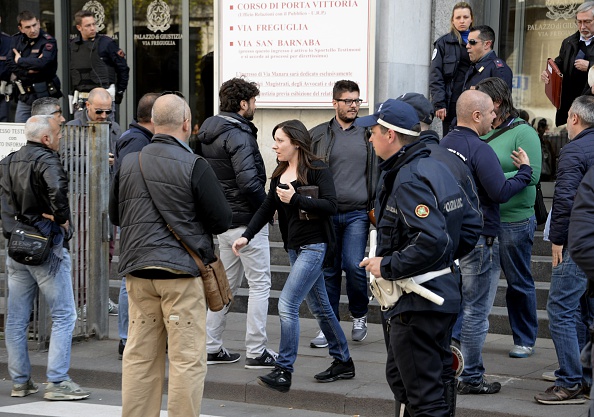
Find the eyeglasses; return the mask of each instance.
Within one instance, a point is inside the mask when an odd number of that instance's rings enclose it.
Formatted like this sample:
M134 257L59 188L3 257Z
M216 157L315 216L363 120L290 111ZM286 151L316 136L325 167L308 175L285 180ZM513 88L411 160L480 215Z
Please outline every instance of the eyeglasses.
M56 114L58 114L62 115L63 113L61 109L57 109L59 110L56 110L50 113L51 116L52 114L52 116Z
M479 42L483 42L485 41L474 39L468 39L467 42L469 44L472 46L473 46L479 43Z
M112 110L110 110L96 109L95 112L96 115L101 115L103 113L110 115L112 112Z
M357 106L360 106L363 100L361 99L335 99L335 101L340 102L344 102L347 106L351 106L353 103Z
M160 96L171 95L175 95L183 99L185 99L184 95L181 92L177 91L169 91L169 90L161 93Z

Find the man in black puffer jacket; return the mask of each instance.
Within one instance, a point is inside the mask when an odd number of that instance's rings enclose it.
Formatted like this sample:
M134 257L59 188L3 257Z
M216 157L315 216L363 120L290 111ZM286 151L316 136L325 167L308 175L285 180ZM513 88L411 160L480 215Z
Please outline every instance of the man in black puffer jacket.
M155 133L151 143L138 152L129 154L123 159L120 169L115 176L111 193L109 212L111 220L121 228L119 275L125 275L129 299L129 335L123 357L122 390L123 415L134 417L159 415L163 386L167 341L169 362L169 415L184 416L199 415L206 371L205 332L206 301L200 272L193 258L171 230L207 265L216 259L212 234L225 232L231 223L231 210L211 168L204 159L195 155L187 144L191 131L191 112L185 100L170 93L155 100L152 112Z
M245 274L249 287L246 340L246 358L245 367L257 369L274 368L276 354L266 348L267 342L266 326L268 310L268 301L271 284L269 243L267 226L261 229L251 241L249 246L242 249L238 258L234 254L231 248L234 241L243 235L252 217L266 197L265 189L266 177L265 167L257 142L257 129L252 122L256 108L255 101L260 92L256 84L236 77L223 83L219 91L220 103L220 113L205 120L198 134L201 155L210 163L223 187L227 199L233 211L233 218L231 229L224 233L218 235L221 260L225 266L231 290L235 294ZM207 341L208 365L236 363L241 356L237 353L229 353L223 346L222 336L226 325L228 307L218 312L207 311Z

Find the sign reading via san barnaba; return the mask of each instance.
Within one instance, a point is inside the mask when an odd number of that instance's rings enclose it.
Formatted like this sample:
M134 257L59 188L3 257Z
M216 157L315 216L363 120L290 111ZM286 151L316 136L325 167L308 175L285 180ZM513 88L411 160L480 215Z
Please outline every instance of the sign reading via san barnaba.
M2 159L12 152L16 151L26 144L26 139L24 133L24 124L16 123L0 123L0 160Z
M332 99L332 87L337 80L346 79L357 82L360 88L364 106L368 104L369 66L371 13L369 0L276 1L253 1L219 0L219 18L220 83L234 77L244 77L259 84L258 107L328 107Z

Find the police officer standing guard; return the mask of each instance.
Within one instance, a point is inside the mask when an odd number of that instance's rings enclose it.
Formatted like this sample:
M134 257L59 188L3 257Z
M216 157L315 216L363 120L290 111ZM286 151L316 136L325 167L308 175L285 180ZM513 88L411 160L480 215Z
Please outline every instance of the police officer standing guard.
M70 69L71 89L73 93L73 104L79 103L78 110L83 109L80 105L88 99L89 92L96 87L101 87L107 90L116 104L120 104L127 86L129 78L129 68L126 61L124 52L113 39L105 35L98 34L94 14L88 10L80 10L75 15L75 22L79 35L70 42Z
M11 37L7 34L0 31L0 122L8 122L10 104L9 102L12 90L11 84L9 84L10 78L10 72L7 67L6 63L7 57L11 49ZM1 17L0 22L1 24Z
M8 70L16 76L15 83L18 90L18 102L16 111L15 122L24 123L31 115L31 105L38 98L51 96L57 98L63 97L60 88L60 81L56 74L57 70L57 43L55 39L40 28L40 23L37 17L30 11L21 11L17 17L18 27L21 32L13 36L12 47L7 58Z

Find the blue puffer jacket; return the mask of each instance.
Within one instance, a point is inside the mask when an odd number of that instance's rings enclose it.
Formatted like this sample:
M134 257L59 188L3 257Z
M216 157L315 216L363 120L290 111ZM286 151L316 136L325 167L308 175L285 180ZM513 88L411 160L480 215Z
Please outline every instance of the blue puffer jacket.
M579 185L589 168L594 165L594 126L582 131L566 145L562 148L559 158L553 201L549 238L551 242L557 245L566 245L568 240L569 221L576 193Z

